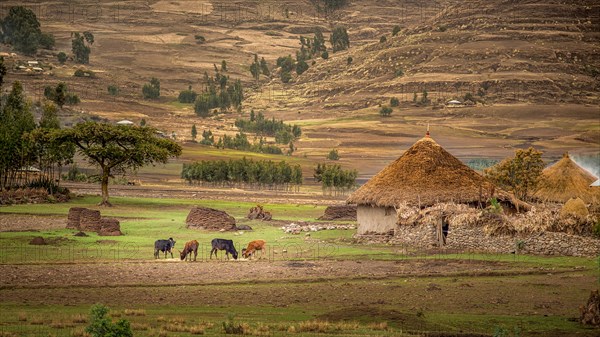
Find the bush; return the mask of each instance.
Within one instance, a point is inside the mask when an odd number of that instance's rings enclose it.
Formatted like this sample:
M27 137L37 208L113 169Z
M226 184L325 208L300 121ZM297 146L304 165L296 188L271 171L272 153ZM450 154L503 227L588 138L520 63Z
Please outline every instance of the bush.
M104 337L108 336L121 337L133 337L133 334L131 330L130 324L127 320L121 319L117 323L113 323L111 319L107 317L109 309L101 304L92 306L90 313L90 324L86 327L85 331L93 337Z
M394 97L390 99L390 105L391 107L395 107L399 106L399 100L395 97Z
M353 61L353 59L350 55L347 59L347 65L350 65Z
M384 36L381 36L379 42L381 43L385 43L387 40L388 39Z
M205 42L206 42L206 40L204 36L200 35L195 35L195 37L196 43L201 44Z
M392 36L395 36L400 32L401 28L399 25L395 25L397 26L394 26L392 33Z
M77 94L71 93L67 93L65 97L65 104L70 105L75 105L80 103L81 102L80 99Z
M187 90L181 91L178 97L178 101L181 103L194 103L196 99L197 95L197 93L191 89L191 85Z
M327 51L324 51L321 55L322 58L324 59L328 59L329 55Z
M115 96L117 95L119 90L117 86L115 85L108 85L107 89L109 94L113 96Z
M67 55L63 52L62 51L57 54L57 58L59 62L59 63L64 64L67 60Z
M296 65L296 72L299 76L300 75L306 71L309 67L307 63L303 60L300 60Z
M149 84L145 84L142 89L142 94L145 99L150 98L150 99L157 98L160 96L160 82L161 81L156 78L152 78Z
M74 72L74 76L79 77L86 77L95 78L95 73L91 70L78 69Z
M394 73L395 76L397 77L401 77L405 74L404 73L402 69L396 69Z
M600 219L598 219L592 230L592 233L595 237L600 238Z
M337 150L335 149L333 149L328 153L327 158L327 159L332 160L339 160L339 154Z
M284 83L288 83L292 78L291 74L290 73L286 71L282 71L281 74L281 81Z
M48 33L42 33L40 36L39 41L40 45L45 49L51 49L54 47L55 43L55 39L53 35Z
M381 116L386 116L386 117L391 115L392 111L393 111L392 108L391 108L387 106L382 106L379 112Z

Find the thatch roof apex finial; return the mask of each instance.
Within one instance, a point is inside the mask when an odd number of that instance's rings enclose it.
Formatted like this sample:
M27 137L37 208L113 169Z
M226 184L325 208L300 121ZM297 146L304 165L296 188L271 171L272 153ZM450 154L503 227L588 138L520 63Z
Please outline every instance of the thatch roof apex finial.
M563 158L569 158L569 154L570 153L566 152L563 154Z
M427 129L425 137L430 137L430 127L428 122L427 127Z

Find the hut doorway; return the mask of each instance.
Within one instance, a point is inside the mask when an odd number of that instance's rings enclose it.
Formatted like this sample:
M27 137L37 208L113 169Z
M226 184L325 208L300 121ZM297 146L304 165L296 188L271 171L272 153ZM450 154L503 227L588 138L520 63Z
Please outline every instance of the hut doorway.
M449 225L448 216L446 215L442 215L436 226L436 231L438 242L438 246L440 247L445 246L447 242L447 238L449 231Z

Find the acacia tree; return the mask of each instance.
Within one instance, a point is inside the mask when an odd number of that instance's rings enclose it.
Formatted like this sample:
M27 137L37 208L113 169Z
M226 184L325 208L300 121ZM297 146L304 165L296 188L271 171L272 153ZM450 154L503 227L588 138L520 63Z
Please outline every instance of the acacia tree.
M534 192L538 184L542 171L544 168L544 163L541 157L542 153L531 146L528 150L521 149L517 150L514 157L506 159L494 166L484 171L485 176L490 179L501 187L512 191L518 199L526 200L529 195Z
M70 142L74 144L80 154L87 158L90 164L97 166L102 170L100 178L102 194L102 200L99 205L104 206L110 206L108 191L109 178L115 173L123 173L128 170L135 170L146 165L158 163L166 163L169 158L181 155L182 148L172 140L157 137L155 128L143 127L114 125L92 122L78 124L71 129L62 130L59 139L65 142Z

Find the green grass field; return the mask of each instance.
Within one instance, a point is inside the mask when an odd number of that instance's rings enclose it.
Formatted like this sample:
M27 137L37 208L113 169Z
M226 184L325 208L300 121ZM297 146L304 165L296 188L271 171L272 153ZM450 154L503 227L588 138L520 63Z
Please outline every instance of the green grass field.
M435 254L388 245L358 245L352 243L353 230L329 230L314 232L310 236L285 234L280 228L282 224L299 221L317 222L324 210L323 206L287 204L264 204L265 209L273 212L276 224L245 219L246 212L254 203L237 201L112 197L114 208L101 208L102 216L119 218L124 236L100 237L92 232L86 237L74 237L74 230L60 229L0 233L0 267L4 273L17 266L41 271L68 266L114 264L134 268L141 263L149 269L153 264L153 241L159 238L175 237L179 249L187 240L196 239L202 244L199 258L207 259L210 240L215 237L233 239L239 249L251 239L265 239L269 245L268 261L257 262L263 268L285 266L285 261L327 261L385 262L392 271L396 264L409 265L457 263L490 264L490 274L472 275L464 271L430 274L426 271L410 277L343 277L337 280L334 274L291 282L276 278L268 282L216 283L166 286L162 284L143 283L115 288L100 286L20 290L18 286L0 286L0 295L8 299L0 302L0 336L83 336L88 311L98 298L111 307L111 317L131 321L136 336L225 336L223 322L239 326L246 335L261 336L419 336L424 331L480 336L594 336L595 331L572 321L577 315L577 307L600 281L599 259L518 255L443 252ZM255 231L241 234L233 232L214 233L185 228L185 219L190 209L197 205L224 210L236 218L238 223L251 225ZM70 207L96 208L100 197L86 196L61 204L16 205L0 208L0 217L4 213L61 217L65 219ZM29 241L38 235L55 242L45 246L30 246ZM199 270L211 270L215 261L208 263L197 262ZM521 300L530 293L544 297L538 300ZM181 300L190 296L198 296L197 305ZM446 299L437 298L438 295L450 296ZM154 301L163 298L164 304Z

